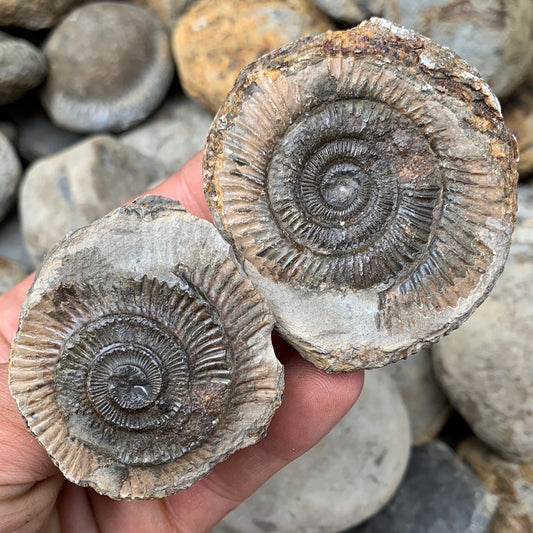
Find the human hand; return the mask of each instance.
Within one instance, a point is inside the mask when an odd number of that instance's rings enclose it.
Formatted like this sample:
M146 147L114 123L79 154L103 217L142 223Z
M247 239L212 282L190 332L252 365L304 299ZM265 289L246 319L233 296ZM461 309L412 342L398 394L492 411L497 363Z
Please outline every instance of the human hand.
M0 533L51 531L77 532L150 533L193 533L207 531L277 471L313 446L343 417L359 396L363 382L363 373L327 375L300 357L296 351L274 334L273 339L276 354L285 367L285 390L283 400L268 429L267 436L256 444L237 452L215 467L210 474L190 488L163 499L146 501L114 501L93 491L68 482L53 465L45 451L27 430L8 389L8 359L9 347L17 327L21 306L32 281L31 276L0 297ZM179 200L193 215L211 219L203 195L201 175L201 154L197 154L181 170L149 192Z

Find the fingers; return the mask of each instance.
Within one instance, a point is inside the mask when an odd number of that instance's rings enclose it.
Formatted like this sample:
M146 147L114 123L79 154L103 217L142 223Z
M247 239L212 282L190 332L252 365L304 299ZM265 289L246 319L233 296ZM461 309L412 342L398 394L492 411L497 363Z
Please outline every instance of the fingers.
M22 304L33 281L35 275L31 275L10 290L0 296L0 363L7 363L9 358L9 349L18 325L18 321Z

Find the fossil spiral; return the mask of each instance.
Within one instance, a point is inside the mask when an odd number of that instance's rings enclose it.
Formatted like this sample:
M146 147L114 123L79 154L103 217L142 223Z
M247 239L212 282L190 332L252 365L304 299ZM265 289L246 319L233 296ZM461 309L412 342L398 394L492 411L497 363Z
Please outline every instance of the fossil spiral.
M206 145L204 167L206 195L217 227L232 245L248 276L270 304L282 334L319 367L334 372L382 365L413 353L459 325L483 300L502 269L507 254L516 206L516 141L504 126L498 102L480 76L454 53L417 34L382 19L372 19L349 31L328 33L295 42L265 56L244 69L214 120Z
M10 389L31 430L68 479L115 498L130 499L160 497L190 485L228 455L262 437L282 394L282 372L268 340L273 321L263 302L229 257L227 246L210 225L184 213L177 203L152 197L146 197L81 230L61 243L45 262L27 300L11 354Z

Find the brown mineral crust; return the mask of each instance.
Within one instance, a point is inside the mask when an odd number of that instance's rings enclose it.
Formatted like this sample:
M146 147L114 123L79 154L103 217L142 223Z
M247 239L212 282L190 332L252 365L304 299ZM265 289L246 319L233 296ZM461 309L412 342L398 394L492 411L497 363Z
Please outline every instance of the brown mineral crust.
M250 62L278 47L305 35L320 33L332 28L332 23L313 4L310 0L202 0L190 8L179 20L174 29L172 43L180 80L185 92L215 113L231 88L240 70Z
M255 284L259 284L275 310L278 330L318 367L335 372L382 365L404 358L437 340L461 324L487 296L504 265L516 212L517 143L504 124L498 100L479 75L454 53L413 32L381 19L372 19L353 29L301 39L262 57L243 70L214 120L205 150L204 185L213 218ZM328 172L337 165L343 177L355 169L356 188L338 184L316 196L315 192L323 187L321 176L310 182L308 165ZM352 212L347 197L332 197L335 212L330 215L324 198L334 190L353 196L354 206L370 195L382 204L373 214L347 217ZM324 305L331 317L320 322L311 309ZM352 310L342 310L349 295L357 302ZM298 299L314 301L309 309L295 304ZM377 176L384 176L384 185L373 190ZM322 328L332 332L326 342L319 332ZM329 168L323 159L337 153ZM314 220L325 214L330 217L323 223ZM382 218L383 226L376 227L374 217ZM300 204L305 207L303 215L296 214ZM335 328L345 329L345 333L332 334ZM329 256L325 251L343 245ZM353 247L354 259L347 257ZM333 221L341 221L337 230Z

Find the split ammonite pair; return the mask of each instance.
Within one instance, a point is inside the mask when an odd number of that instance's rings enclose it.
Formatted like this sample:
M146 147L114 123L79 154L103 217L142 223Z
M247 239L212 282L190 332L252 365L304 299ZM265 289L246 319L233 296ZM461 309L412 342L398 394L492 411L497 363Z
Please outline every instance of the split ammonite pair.
M204 162L205 192L217 229L186 213L177 202L147 196L68 236L48 255L25 302L11 354L9 387L29 428L68 479L114 498L128 499L162 497L191 485L229 454L260 439L281 400L283 373L269 341L273 326L308 359L327 372L343 372L382 365L407 357L460 325L485 298L502 270L508 251L516 207L516 143L503 122L497 99L476 72L449 50L383 19L372 19L353 29L306 38L266 55L244 69L215 118L207 140Z

